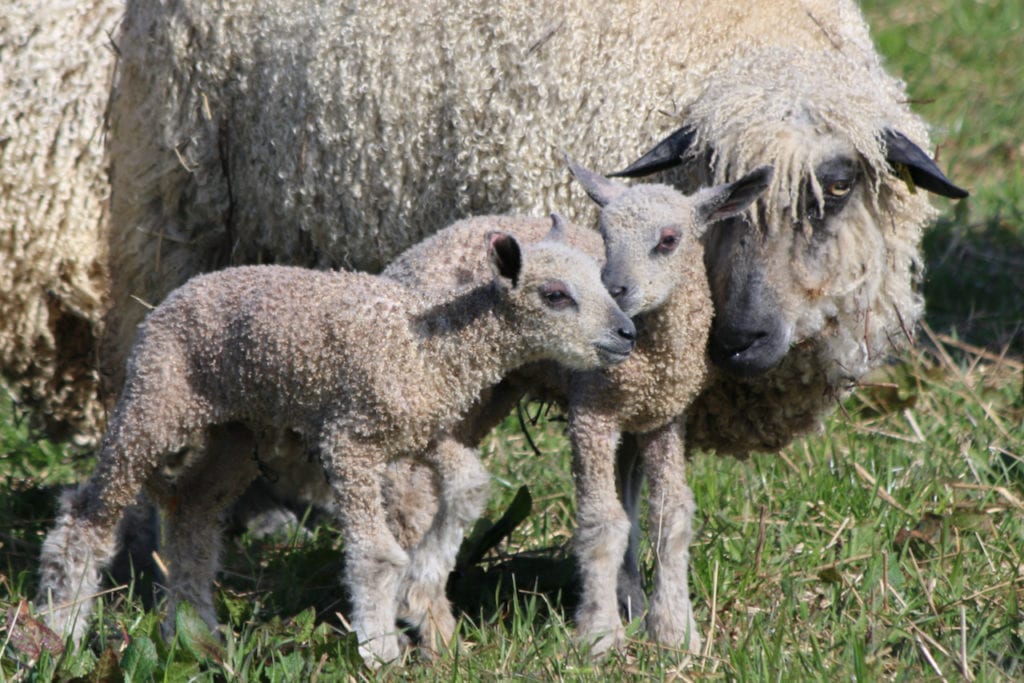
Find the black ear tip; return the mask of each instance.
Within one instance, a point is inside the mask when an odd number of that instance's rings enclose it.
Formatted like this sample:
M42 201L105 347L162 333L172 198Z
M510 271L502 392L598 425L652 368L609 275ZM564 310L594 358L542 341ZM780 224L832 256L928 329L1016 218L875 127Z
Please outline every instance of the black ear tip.
M751 182L761 186L767 187L771 182L774 175L774 166L767 164L756 168L747 175L747 179Z
M695 136L694 130L688 126L683 126L672 133L625 169L611 174L609 177L641 177L681 165L684 156L691 149Z
M955 199L963 199L970 195L967 191L952 183L925 152L908 138L897 130L886 128L882 134L882 141L885 147L886 160L895 167L901 165L905 167L915 185L929 192Z
M908 167L911 178L916 186L931 193L953 199L962 199L969 196L969 192L953 183L937 169L923 169L912 167Z
M950 182L944 196L954 199L963 199L969 197L970 195L969 191L953 184Z

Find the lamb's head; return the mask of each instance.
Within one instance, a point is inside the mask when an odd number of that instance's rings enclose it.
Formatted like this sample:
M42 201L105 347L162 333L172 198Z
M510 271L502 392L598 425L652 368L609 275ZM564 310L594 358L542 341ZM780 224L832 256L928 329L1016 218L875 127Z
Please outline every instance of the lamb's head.
M922 229L934 213L920 189L957 199L967 194L952 183L912 139L928 144L923 123L907 109L901 84L884 74L878 65L856 63L838 51L818 54L772 47L720 67L701 96L681 113L685 124L618 175L641 176L675 166L682 167L673 180L686 188L738 178L755 167L770 163L777 170L767 193L757 201L752 231L741 216L729 219L707 236L704 252L715 308L709 351L716 365L741 377L752 377L778 366L793 349L819 355L833 386L861 375L894 347L905 345L923 308L917 286L921 270L919 248Z
M666 301L688 272L683 266L687 261L704 258L700 240L711 225L739 215L768 188L773 172L772 167L760 167L734 182L703 189L689 196L667 185L647 184L628 187L567 160L570 170L590 197L602 207L599 224L606 251L606 262L601 274L605 285L624 311L631 316L658 308Z
M490 232L486 235L488 255L504 310L517 332L527 344L530 360L554 360L571 369L592 369L624 361L632 351L635 340L635 329L630 319L620 309L601 282L599 265L593 258L563 242L563 220L554 214L552 230L543 241L523 247L512 235L502 232Z

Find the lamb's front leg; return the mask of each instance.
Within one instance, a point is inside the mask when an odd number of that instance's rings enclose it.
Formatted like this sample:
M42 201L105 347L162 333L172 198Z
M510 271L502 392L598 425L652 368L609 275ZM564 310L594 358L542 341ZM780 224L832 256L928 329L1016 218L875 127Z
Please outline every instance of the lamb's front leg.
M432 525L412 553L405 579L400 615L418 630L425 648L429 651L449 643L454 633L455 621L445 593L446 579L454 567L457 553L466 530L479 516L487 500L490 477L480 461L476 451L448 437L440 440L436 447L422 457L431 464L437 474L440 486L439 506Z
M381 492L381 484L386 464L385 454L372 444L351 442L342 435L331 434L321 440L321 458L328 478L338 502L338 516L345 543L346 563L345 583L349 592L352 608L350 622L359 639L359 652L370 667L399 658L400 653L398 634L396 622L400 584L408 563L408 556L388 528Z
M689 548L693 533L692 521L696 508L694 498L685 478L685 458L682 421L678 421L641 437L641 456L649 489L649 532L654 540L656 579L647 619L647 630L654 641L667 645L682 646L695 653L700 649L700 638L693 615L688 582Z
M591 654L598 655L625 643L625 631L618 613L616 589L618 570L628 543L630 524L616 492L615 454L620 434L617 422L610 416L589 411L575 405L570 412L570 435L573 451L573 465L577 502L577 529L573 543L581 581L581 595L576 614L577 638L582 644L591 646Z

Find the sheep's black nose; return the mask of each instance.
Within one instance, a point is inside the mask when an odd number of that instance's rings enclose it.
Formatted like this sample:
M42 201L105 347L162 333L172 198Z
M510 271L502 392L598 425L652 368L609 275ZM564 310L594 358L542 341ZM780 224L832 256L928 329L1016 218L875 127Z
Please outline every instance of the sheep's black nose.
M617 334L623 339L632 343L635 342L636 332L632 321L627 320L627 324L617 330Z

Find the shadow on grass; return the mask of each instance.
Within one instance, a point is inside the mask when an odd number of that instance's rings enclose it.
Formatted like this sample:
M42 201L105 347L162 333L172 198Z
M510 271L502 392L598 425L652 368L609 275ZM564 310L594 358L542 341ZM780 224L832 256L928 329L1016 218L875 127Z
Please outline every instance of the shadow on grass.
M926 320L932 329L998 354L1006 351L1018 357L1024 355L1024 213L1014 205L1004 204L981 222L971 223L968 217L968 205L962 201L925 233L923 244L926 266L923 291L926 302Z
M249 621L289 617L311 606L316 611L318 621L345 627L342 616L351 610L340 580L346 568L338 532L329 526L310 524L285 539L280 536L261 539L242 537L229 548L222 577L221 605L227 618L237 626ZM545 621L554 609L560 612L559 619L574 611L578 590L575 561L563 547L511 554L501 554L494 551L531 512L529 495L523 486L517 499L498 521L481 520L462 546L458 565L449 577L446 590L456 615L472 621L510 623L516 611L528 601L535 601L534 612L539 620Z

